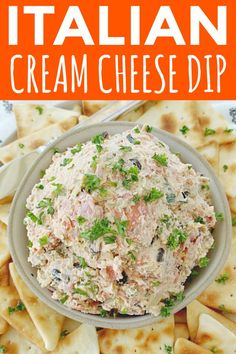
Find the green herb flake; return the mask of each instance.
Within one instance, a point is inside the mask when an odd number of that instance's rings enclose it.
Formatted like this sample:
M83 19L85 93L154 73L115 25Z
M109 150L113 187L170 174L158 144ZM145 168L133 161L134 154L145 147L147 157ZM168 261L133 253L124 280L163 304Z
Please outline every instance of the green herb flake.
M62 163L59 165L64 167L70 164L73 160L72 158L64 158Z
M160 312L160 316L164 318L169 317L171 314L171 310L172 308L166 305L165 305L161 307Z
M221 352L216 348L218 347L214 346L210 348L210 351L214 354L218 354Z
M49 180L49 182L55 181L56 179L55 175L54 177L53 175Z
M18 145L20 149L22 149L26 146L22 143L19 143Z
M228 169L229 168L228 165L224 164L226 165L223 165L223 170L225 173Z
M225 284L228 279L229 281L229 275L226 273L225 273L221 275L214 281L220 284Z
M25 306L20 300L17 305L14 307L8 307L8 311L9 315L10 315L16 312L23 311L27 308Z
M98 156L96 155L95 154L92 158L92 163L91 161L90 167L95 171L97 166L97 162Z
M60 338L63 338L70 334L70 332L69 331L65 329L65 330L62 331L60 335Z
M121 311L122 316L123 315L126 315L128 312L129 311L125 308L124 307Z
M112 244L116 242L116 235L112 235L110 236L104 236L104 240L105 244Z
M103 319L104 318L107 316L108 312L109 311L107 311L102 308L100 310L100 315Z
M29 210L26 214L26 217L30 218L32 222L33 221L35 223L39 222L38 221L38 217L31 212Z
M57 196L61 195L64 191L64 186L62 184L56 183L51 184L55 187L56 187L54 191L53 190L53 195L56 196Z
M81 268L84 269L88 267L88 265L84 257L78 256L80 257L78 257Z
M215 216L217 221L224 221L224 214L221 212L215 212Z
M75 147L71 149L71 153L74 155L78 153L82 150L82 146L84 146L80 143L78 143Z
M52 150L53 154L60 153L60 152L59 148L56 147L52 148Z
M200 216L199 216L195 218L194 221L196 223L205 224L205 223L204 219Z
M190 131L189 127L186 126L186 125L182 125L184 126L180 129L178 130L184 135L188 135L186 134Z
M153 287L157 287L161 284L160 281L155 280L151 282L151 284Z
M37 186L36 184L36 188L42 190L44 189L44 186L42 184L38 184Z
M131 245L133 242L131 239L127 238L126 237L126 241L129 246L131 246Z
M87 175L84 175L82 187L83 188L89 193L90 193L101 188L101 179L95 175L89 174L85 174Z
M219 305L219 308L218 306L219 310L220 310L224 313L222 314L226 314L230 312L225 306L226 305L223 304Z
M152 158L154 160L159 164L162 166L166 166L164 167L168 166L168 157L164 154L157 154L155 153Z
M177 248L183 243L185 242L187 238L187 234L184 232L176 228L176 229L173 230L169 236L167 241L167 245L171 250L175 250Z
M118 171L122 173L125 173L126 172L123 167L124 167L125 161L123 159L119 159L118 162L117 162L113 165L112 170L113 172Z
M135 129L134 127L134 131L136 134L140 134L140 130L137 126Z
M120 146L120 151L127 152L131 152L132 151L132 147L130 146L122 146L124 145Z
M134 146L135 145L140 145L141 143L141 141L136 139L133 141Z
M38 111L39 115L42 115L44 110L42 106L36 106L35 109L36 110Z
M234 130L235 129L228 128L224 130L224 133L229 134L233 132Z
M28 248L32 248L33 244L33 243L30 239L28 242L28 246L27 244Z
M82 216L78 216L77 219L78 224L81 225L85 223L86 222L86 218L85 218Z
M41 247L42 247L48 244L49 240L48 239L48 235L44 235L43 237L39 238L39 243Z
M209 128L205 128L204 135L205 136L210 136L215 134L217 132L213 129Z
M202 268L206 268L208 266L209 262L209 258L207 257L202 257L199 261L199 267Z
M74 294L80 294L78 295L89 297L88 293L80 288L74 288L73 293Z
M96 145L96 150L97 148L98 153L102 153L101 152L103 149L102 145Z
M93 144L100 145L104 143L104 138L103 134L99 134L99 135L94 136L91 141L92 141Z
M123 220L115 219L115 224L117 228L118 234L122 236L124 236L127 230L128 224L129 223L128 220Z
M132 200L135 204L139 202L141 198L139 195L135 195L132 199Z
M97 240L99 238L103 236L114 235L114 230L112 230L110 226L110 221L109 223L108 219L104 218L105 219L98 220L94 223L93 227L80 233L80 236L91 241Z
M209 184L204 184L202 185L201 186L202 191L203 190L208 190L206 191L210 190L210 188Z
M67 301L69 297L68 295L64 295L60 300L61 305L62 304L65 304L66 300Z
M129 251L128 254L133 262L135 262L137 258L136 257L132 251Z
M164 348L167 354L172 354L173 350L172 346L166 344L165 343Z
M159 199L164 196L164 193L159 190L155 188L152 188L150 192L146 195L144 196L144 200L146 203L151 202L152 202Z
M6 353L7 351L7 347L4 345L0 345L0 353Z
M147 125L145 128L145 130L147 133L151 133L153 129L151 126Z
M232 225L233 227L236 226L236 216L232 216Z

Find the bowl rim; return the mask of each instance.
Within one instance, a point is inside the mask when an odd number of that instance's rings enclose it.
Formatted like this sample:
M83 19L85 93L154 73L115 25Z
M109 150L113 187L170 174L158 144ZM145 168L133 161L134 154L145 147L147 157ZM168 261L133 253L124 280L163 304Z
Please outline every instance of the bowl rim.
M55 300L49 295L38 289L34 285L31 278L24 269L21 263L20 257L18 257L17 250L14 245L13 231L13 227L15 223L14 216L18 201L21 195L21 188L30 177L31 173L37 168L38 162L42 160L49 151L58 144L69 137L82 133L92 127L95 129L101 129L101 126L104 126L104 130L111 126L118 126L122 125L124 128L131 129L136 126L141 126L146 125L135 122L104 122L106 123L88 124L81 127L77 126L56 139L45 148L26 173L19 185L15 195L11 206L8 227L8 243L11 256L19 274L30 289L42 302L53 309L58 313L77 321L84 322L94 325L98 327L119 329L134 328L150 325L165 318L159 316L154 316L150 314L129 316L125 317L109 318L102 318L102 316L85 313L75 310L69 308ZM198 159L208 171L213 179L218 191L222 204L222 209L224 212L225 234L225 242L222 251L221 257L215 265L214 269L205 276L198 276L197 281L198 287L184 298L184 300L173 307L171 314L178 312L185 307L197 297L202 292L208 287L223 267L226 261L230 251L232 237L231 214L226 196L222 186L209 163L193 148L181 139L163 130L157 128L153 128L153 132L175 141L180 144ZM205 278L203 283L202 278Z

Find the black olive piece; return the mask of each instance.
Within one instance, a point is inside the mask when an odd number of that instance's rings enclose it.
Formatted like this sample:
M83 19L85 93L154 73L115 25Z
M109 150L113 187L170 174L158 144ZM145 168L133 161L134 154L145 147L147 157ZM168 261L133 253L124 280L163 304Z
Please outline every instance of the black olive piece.
M72 265L76 268L81 268L81 266L79 262L77 262Z
M128 276L125 271L122 271L122 280L121 278L118 282L119 284L123 284L127 283L128 279Z
M60 274L61 276L61 272L57 269L53 269L52 271L52 275L55 280L57 281L61 281Z
M189 194L189 192L188 191L184 191L183 193L182 191L182 194L184 198L185 200Z
M156 262L162 262L163 260L163 258L165 251L163 248L159 248L158 251L156 260L158 261Z
M130 158L130 162L140 170L142 169L142 165L141 164L136 158L132 158L131 160Z
M128 141L133 144L135 140L136 139L132 137L131 134L128 134L127 137Z
M109 315L112 317L117 317L118 311L118 310L114 308L110 310Z
M106 131L102 133L102 135L104 138L105 139L109 137L109 133Z

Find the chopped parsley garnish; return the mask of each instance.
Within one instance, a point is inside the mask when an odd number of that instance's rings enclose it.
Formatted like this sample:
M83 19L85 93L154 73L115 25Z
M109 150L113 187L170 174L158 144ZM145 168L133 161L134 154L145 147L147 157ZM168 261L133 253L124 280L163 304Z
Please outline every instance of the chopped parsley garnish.
M231 133L235 130L234 129L228 128L227 127L224 131L224 133L230 134Z
M135 262L137 258L136 257L132 251L129 251L128 254L133 262Z
M8 307L8 311L9 315L10 315L16 312L23 311L27 308L25 306L20 300L17 305L14 307Z
M99 154L103 149L102 145L96 145L96 148L98 152Z
M209 262L209 258L207 257L203 257L199 260L199 264L198 264L200 268L206 268L208 266Z
M78 143L75 147L71 149L71 152L74 156L77 152L78 154L82 149L82 144L80 143Z
M133 144L136 145L140 145L141 143L139 140L135 139L134 138Z
M219 310L220 310L224 313L226 313L226 314L230 312L225 306L226 305L223 304L219 305L219 308L218 306Z
M26 215L27 217L31 219L31 221L33 221L35 223L39 222L38 221L38 217L31 212L29 210Z
M101 188L101 179L95 175L87 174L84 176L83 183L82 188L83 188L89 193L90 193Z
M83 268L83 269L87 267L88 265L85 259L86 258L84 258L80 256L78 257L81 268Z
M174 250L180 246L180 244L184 243L185 242L187 238L187 234L184 232L176 228L172 232L169 236L167 242L167 246L172 250Z
M60 303L63 304L68 300L69 296L67 295L63 296L60 300Z
M204 190L210 190L210 186L207 184L203 184L202 186L201 184L201 189Z
M180 130L179 128L180 132L184 135L188 135L187 134L189 131L190 130L189 127L188 128L185 124Z
M152 188L150 192L146 195L144 196L144 200L146 203L151 202L152 202L159 199L164 196L164 193L159 190L155 188Z
M33 244L33 243L30 239L28 242L28 248L32 248Z
M22 149L26 146L22 143L18 143L20 144L18 145L20 149Z
M217 132L213 129L209 128L205 128L204 135L205 136L210 136L215 134Z
M124 152L131 152L132 151L132 147L130 146L120 146L120 150Z
M80 294L78 295L89 297L88 293L80 288L74 288L73 293L74 294Z
M5 345L0 345L0 353L6 353L7 351L7 349Z
M171 216L170 216L166 214L159 220L163 223L166 224L167 227L170 226Z
M151 133L153 129L151 126L148 125L145 127L145 131L149 133Z
M190 277L194 277L198 275L199 273L200 272L195 269L197 268L193 268L191 272Z
M79 224L80 225L84 224L86 221L86 219L82 216L78 216L77 219L77 221Z
M98 157L99 156L95 155L92 157L92 161L90 165L93 170L95 171L97 166L97 161Z
M138 134L140 133L140 130L137 126L135 129L134 127L134 132Z
M168 166L168 157L164 154L157 154L155 153L152 158L159 164L162 166Z
M128 224L128 220L123 220L115 219L115 223L117 228L118 234L124 236L127 230Z
M48 180L51 182L55 180L57 179L55 178L57 177L53 176Z
M183 301L184 297L184 296L183 292L181 292L171 296L169 299L165 299L164 302L165 305L161 307L160 314L162 317L166 317L170 316L172 310L175 304L179 302Z
M167 354L172 354L172 348L173 350L172 346L165 344L165 346L164 347Z
M48 235L45 235L39 239L39 243L41 247L42 245L42 247L48 244L49 240L48 239Z
M103 236L107 236L114 235L115 231L111 229L109 220L107 218L103 218L105 219L98 220L94 223L93 227L89 229L82 232L81 232L80 236L91 241L97 240L99 238Z
M216 279L215 278L215 282L219 283L220 284L225 284L226 281L229 280L229 275L226 273L225 273L221 275Z
M224 214L221 212L215 212L215 216L217 221L224 221Z
M44 188L45 187L41 184L40 184L35 187L38 189L43 190Z
M105 244L112 244L116 242L116 235L112 235L110 236L104 236L104 240Z
M223 165L223 170L225 173L228 169L229 168L228 165L224 164L226 165Z
M74 160L71 158L64 158L63 162L59 165L62 166L66 166L72 162Z
M45 198L39 202L37 207L40 208L47 208L47 214L52 215L53 215L55 210L54 209L52 206L52 200L49 198Z
M155 280L151 282L152 286L157 287L161 284L160 281Z
M199 216L195 218L194 221L196 223L205 224L205 223L204 219L200 216Z
M139 202L141 198L139 195L135 195L132 199L132 200L135 204Z
M91 141L92 141L93 144L100 145L104 142L104 136L103 134L99 134L99 135L94 136Z
M69 331L65 329L65 330L62 331L60 335L60 338L63 338L70 334L70 332Z
M42 106L36 106L35 108L38 112L41 116L43 114L43 110L44 110Z
M219 354L220 351L218 350L216 346L214 346L210 348L210 351L214 354Z
M232 225L233 227L236 226L236 216L232 217Z
M176 196L174 193L168 193L170 194L166 194L166 199L168 204L169 203L170 204L175 202Z
M126 241L129 246L134 242L130 239L128 238L127 238L126 237Z
M108 312L109 311L107 311L102 308L100 310L100 316L104 318L105 317L107 316Z
M113 165L112 170L113 172L118 171L122 173L125 173L126 172L123 167L124 167L125 161L123 159L119 159L118 162L117 162Z
M61 195L64 191L64 186L61 184L55 183L51 184L56 187L54 191L53 190L53 195L56 196L57 196Z

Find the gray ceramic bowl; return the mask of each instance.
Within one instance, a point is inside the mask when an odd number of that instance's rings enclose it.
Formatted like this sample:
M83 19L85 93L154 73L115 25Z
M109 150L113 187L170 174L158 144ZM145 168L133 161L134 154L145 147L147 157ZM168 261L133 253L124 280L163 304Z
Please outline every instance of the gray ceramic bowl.
M51 298L50 292L46 289L41 288L36 279L36 271L27 260L28 255L26 229L23 224L23 220L26 212L25 208L26 200L30 193L34 185L39 181L40 171L48 167L51 162L52 152L52 147L57 147L62 151L68 147L74 145L79 142L85 142L91 139L95 135L107 131L111 135L125 131L134 126L134 123L120 122L112 122L73 129L58 139L43 152L27 173L21 183L15 196L11 210L9 224L9 241L10 251L14 262L20 275L35 294L46 304L60 313L75 320L89 323L99 327L110 328L124 328L139 327L151 324L161 318L150 315L121 317L113 318L105 318L95 315L86 314L70 309ZM152 133L171 147L172 151L181 153L181 159L185 162L191 163L196 170L209 177L215 210L223 212L225 216L224 221L218 223L214 231L215 246L210 255L210 262L208 267L201 270L200 274L185 288L185 299L179 304L174 307L173 314L184 307L199 295L214 279L223 266L229 253L231 241L231 216L226 197L222 187L208 163L193 149L182 141L164 131L154 129Z

